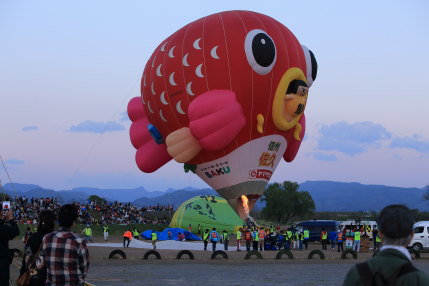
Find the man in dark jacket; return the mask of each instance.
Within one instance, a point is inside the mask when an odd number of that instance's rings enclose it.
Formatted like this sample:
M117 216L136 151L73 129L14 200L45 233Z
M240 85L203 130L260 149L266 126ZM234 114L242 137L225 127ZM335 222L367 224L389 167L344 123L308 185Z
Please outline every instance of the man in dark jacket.
M10 273L9 266L11 262L11 254L9 248L9 241L18 236L20 232L16 223L13 219L12 210L9 210L0 220L0 285L9 285Z
M383 240L383 246L379 254L365 262L355 265L348 273L343 285L347 286L352 285L411 285L415 286L422 285L429 285L429 276L425 273L415 268L411 262L411 256L406 248L413 237L413 229L414 221L411 211L406 207L402 205L391 205L384 208L381 212L378 219L378 226L380 226L379 234Z

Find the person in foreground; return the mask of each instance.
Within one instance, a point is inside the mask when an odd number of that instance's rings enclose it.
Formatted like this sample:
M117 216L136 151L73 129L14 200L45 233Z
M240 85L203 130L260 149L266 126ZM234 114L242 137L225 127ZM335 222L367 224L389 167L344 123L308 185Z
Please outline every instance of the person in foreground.
M12 210L8 210L6 214L0 217L0 285L8 285L10 276L10 270L9 266L11 262L11 254L9 248L9 241L13 239L18 236L20 232L16 223L13 218Z
M43 249L45 253L45 260L47 268L47 276L46 285L84 285L84 281L88 271L89 263L89 253L87 248L85 239L73 233L71 229L74 225L78 217L77 208L71 204L66 204L61 207L58 214L58 222L60 227L60 231L55 231L46 235L43 239Z
M414 220L411 212L405 205L391 205L384 208L381 212L378 218L379 233L383 240L383 245L380 252L374 257L365 262L357 264L349 271L343 283L344 286L357 285L429 285L429 277L426 273L415 268L411 262L411 257L407 247L413 236L413 230Z
M30 274L30 286L40 286L45 285L46 279L46 265L44 259L44 255L41 249L43 237L47 234L53 231L55 226L56 217L54 212L50 210L43 210L39 215L39 224L36 232L29 237L27 242L25 246L25 254L22 261L22 265L20 271L20 275L24 274L27 270L32 269L36 270Z

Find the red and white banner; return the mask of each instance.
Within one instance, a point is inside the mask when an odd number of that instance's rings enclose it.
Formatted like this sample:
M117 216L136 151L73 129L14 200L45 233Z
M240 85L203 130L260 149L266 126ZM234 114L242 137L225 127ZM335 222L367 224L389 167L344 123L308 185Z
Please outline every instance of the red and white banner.
M270 135L253 140L243 145L237 149L221 158L208 162L197 165L196 173L199 177L216 190L231 186L248 181L263 181L268 182L281 159L286 149L287 143L283 136L277 135Z

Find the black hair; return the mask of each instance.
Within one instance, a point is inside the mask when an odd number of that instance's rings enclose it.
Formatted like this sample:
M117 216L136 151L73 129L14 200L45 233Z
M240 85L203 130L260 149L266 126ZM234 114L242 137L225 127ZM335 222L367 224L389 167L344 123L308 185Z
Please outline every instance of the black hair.
M50 210L44 210L40 212L39 217L39 223L38 232L47 233L54 231L55 226L56 216L54 212Z
M72 204L64 204L60 209L58 215L58 222L61 227L67 227L67 228L71 227L78 217L78 213L76 207Z
M409 208L403 205L395 204L397 205L390 205L384 208L380 213L377 220L378 225L380 228L380 230L386 237L395 239L408 237L412 232L414 223L414 219L412 213Z

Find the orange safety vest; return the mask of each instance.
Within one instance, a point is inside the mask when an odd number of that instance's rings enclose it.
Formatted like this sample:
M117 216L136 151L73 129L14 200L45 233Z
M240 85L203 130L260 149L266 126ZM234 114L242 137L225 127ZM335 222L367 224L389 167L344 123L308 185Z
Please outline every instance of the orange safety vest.
M338 233L337 236L338 236L337 240L340 241L342 241L343 237L343 234L342 233Z
M245 232L245 240L249 240L247 241L251 240L251 233L249 232Z
M132 238L132 233L130 231L126 231L123 236L126 237L130 238L131 240Z
M259 239L264 239L266 235L266 232L264 230L260 230L259 233Z

